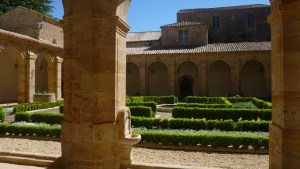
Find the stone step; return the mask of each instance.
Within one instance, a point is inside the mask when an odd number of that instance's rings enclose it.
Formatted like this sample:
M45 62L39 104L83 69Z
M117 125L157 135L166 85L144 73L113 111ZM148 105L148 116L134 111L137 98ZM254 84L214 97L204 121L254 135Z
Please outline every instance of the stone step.
M0 155L0 162L5 163L7 163L21 165L35 166L42 167L60 168L61 162L61 158L54 156L48 155L50 156L39 154L28 154L12 152L1 152Z

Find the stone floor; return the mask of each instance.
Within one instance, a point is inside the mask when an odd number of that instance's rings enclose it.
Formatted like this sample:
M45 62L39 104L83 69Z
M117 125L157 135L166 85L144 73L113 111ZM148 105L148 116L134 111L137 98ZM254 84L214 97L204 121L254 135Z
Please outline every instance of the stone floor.
M11 164L5 163L0 163L0 169L59 169L57 168L41 167L30 166L22 165Z

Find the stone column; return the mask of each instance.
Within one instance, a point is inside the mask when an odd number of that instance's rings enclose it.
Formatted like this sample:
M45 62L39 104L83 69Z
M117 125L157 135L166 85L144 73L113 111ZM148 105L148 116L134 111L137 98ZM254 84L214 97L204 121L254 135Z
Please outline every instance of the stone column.
M129 28L125 22L126 16L130 1L95 0L91 1L73 0L63 0L65 14L63 23L64 27L64 87L64 98L65 102L64 111L64 119L62 125L62 152L64 168L73 169L77 168L84 169L98 168L109 169L119 169L121 164L120 138L119 134L118 125L116 122L118 112L125 108L126 82L126 34Z
M175 94L176 82L176 70L175 63L172 59L172 61L168 63L168 69L169 73L168 71L169 81L169 95L177 95Z
M142 96L146 95L146 67L145 63L139 63L138 67L139 69L139 79L140 91L140 95Z
M26 101L26 66L25 61L26 63L25 57L26 59L26 54L25 52L21 52L21 54L22 58L19 57L17 58L18 60L17 68L18 72L18 93L17 102L20 103L25 103Z
M231 85L232 83L231 87L232 85L231 90L231 95L234 96L239 94L240 92L240 65L239 63L235 63L232 67L231 65L232 69L231 74Z
M298 169L300 160L300 93L300 17L299 13L300 9L300 0L271 0L271 14L268 19L268 21L271 25L272 39L272 100L273 104L272 111L272 123L270 126L270 139L269 152L270 158L269 163L270 169Z
M56 96L56 83L57 79L56 74L56 68L55 57L52 57L51 55L51 59L47 59L48 68L47 69L48 81L47 79L48 83L48 87L47 92L50 93L54 93Z
M54 88L55 92L56 100L58 100L62 98L62 90L61 86L62 78L62 65L63 59L59 57L56 57L55 62L55 77Z
M201 63L200 66L200 74L199 72L200 77L198 78L201 80L199 80L201 94L202 96L206 96L207 94L207 64L205 63Z
M35 63L37 56L34 52L28 51L26 53L26 85L25 89L26 93L26 102L33 102L33 95L35 92Z

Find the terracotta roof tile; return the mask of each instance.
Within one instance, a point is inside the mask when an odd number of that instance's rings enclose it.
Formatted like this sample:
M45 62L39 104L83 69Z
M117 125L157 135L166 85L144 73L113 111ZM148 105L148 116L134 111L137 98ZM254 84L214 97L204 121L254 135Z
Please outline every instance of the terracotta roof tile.
M186 13L199 12L212 11L229 10L241 9L252 8L256 8L269 7L269 5L259 4L256 4L252 5L248 5L236 6L224 7L210 8L206 8L190 9L184 9L179 11L178 13Z
M250 42L228 43L224 43L210 44L202 46L167 46L149 47L127 48L127 55L140 55L144 54L145 55L165 54L169 54L190 53L204 53L225 52L229 52L250 51L270 51L271 49L271 42L267 41L269 42Z
M161 32L157 32L159 31L155 32L129 32L127 36L127 42L135 42L150 41L154 41L159 40L161 36Z
M175 27L186 26L199 25L203 25L207 24L204 22L195 22L181 21L183 22L179 22L175 23L162 26L161 27L161 28L170 27Z

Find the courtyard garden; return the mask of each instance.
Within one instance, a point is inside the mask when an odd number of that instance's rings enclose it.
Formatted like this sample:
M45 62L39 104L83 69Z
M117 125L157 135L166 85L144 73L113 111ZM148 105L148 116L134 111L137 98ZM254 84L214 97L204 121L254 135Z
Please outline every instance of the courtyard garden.
M219 148L226 151L238 150L243 152L247 151L252 152L267 152L269 139L268 136L269 125L271 121L272 103L253 97L200 97L190 96L185 98L185 102L178 102L177 98L173 96L135 96L126 98L126 105L130 108L132 116L132 129L134 133L143 135L139 146L149 146L170 148L175 147L179 148L192 147L217 150ZM22 104L11 106L5 106L0 109L0 134L26 137L29 136L56 137L60 137L61 133L61 128L60 124L63 119L63 101L58 101L47 103L34 103ZM157 105L166 105L172 110L163 114L168 114L168 118L160 118L158 115ZM56 108L48 112L49 108ZM45 109L40 112L41 109Z

